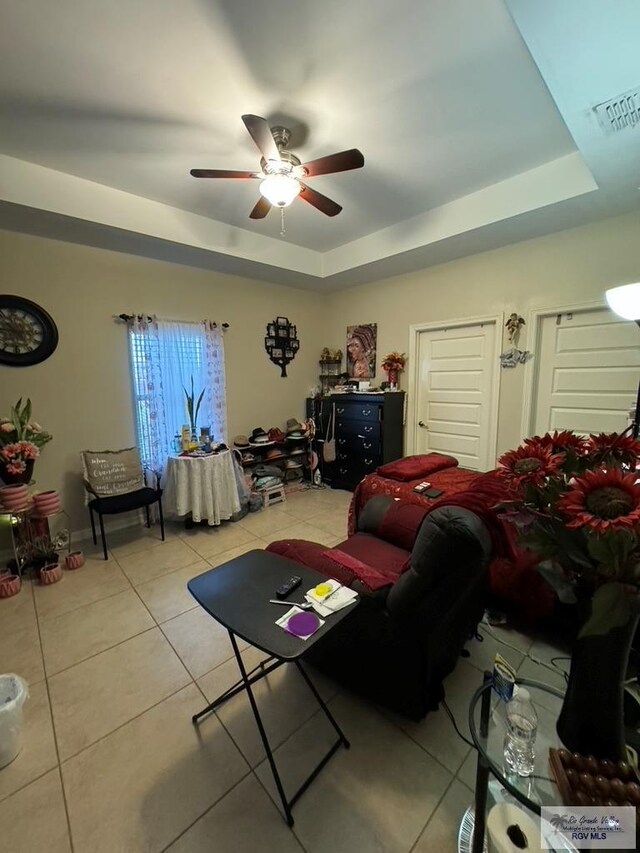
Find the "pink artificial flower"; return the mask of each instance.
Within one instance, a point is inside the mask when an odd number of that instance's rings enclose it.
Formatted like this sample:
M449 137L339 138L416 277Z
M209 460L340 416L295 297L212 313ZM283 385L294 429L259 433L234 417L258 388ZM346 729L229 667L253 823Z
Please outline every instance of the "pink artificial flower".
M21 453L21 448L20 443L15 443L11 444L7 444L0 452L4 458L8 460L14 457L19 457Z
M22 474L26 469L26 463L23 461L15 461L10 463L6 466L7 472L13 475Z
M0 430L6 433L8 433L15 432L15 428L13 424L10 422L5 422L1 424L0 425Z
M18 443L20 446L20 451L22 455L25 459L35 459L39 454L39 450L36 445L31 442L26 441L22 441Z

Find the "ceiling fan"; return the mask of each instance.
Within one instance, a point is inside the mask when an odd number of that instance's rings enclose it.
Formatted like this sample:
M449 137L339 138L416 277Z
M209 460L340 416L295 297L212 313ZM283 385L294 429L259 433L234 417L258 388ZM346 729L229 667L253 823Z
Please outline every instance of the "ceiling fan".
M364 157L358 149L352 149L330 155L302 164L299 158L287 149L291 134L288 128L280 126L270 128L268 122L262 117L249 114L242 116L242 120L261 154L260 172L228 170L192 169L189 174L197 178L257 179L261 181L259 189L262 196L251 211L250 218L261 219L267 215L272 206L283 208L292 203L297 196L328 216L335 216L343 209L340 205L305 184L302 179L361 168L364 164Z

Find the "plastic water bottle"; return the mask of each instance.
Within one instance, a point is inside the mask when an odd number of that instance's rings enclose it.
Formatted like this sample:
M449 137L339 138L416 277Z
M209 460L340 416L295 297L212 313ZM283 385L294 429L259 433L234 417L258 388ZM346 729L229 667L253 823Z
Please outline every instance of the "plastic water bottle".
M504 743L504 755L507 766L514 772L521 776L528 776L532 774L534 769L534 747L537 731L538 716L530 698L529 692L524 688L516 688L517 691L506 706L507 732Z

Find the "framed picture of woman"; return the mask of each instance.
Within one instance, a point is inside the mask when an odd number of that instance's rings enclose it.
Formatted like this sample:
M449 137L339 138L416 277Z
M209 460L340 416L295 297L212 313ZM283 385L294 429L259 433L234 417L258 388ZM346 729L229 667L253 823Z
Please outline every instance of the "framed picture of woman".
M347 327L347 371L350 378L363 379L371 379L375 377L376 362L377 323L356 325Z

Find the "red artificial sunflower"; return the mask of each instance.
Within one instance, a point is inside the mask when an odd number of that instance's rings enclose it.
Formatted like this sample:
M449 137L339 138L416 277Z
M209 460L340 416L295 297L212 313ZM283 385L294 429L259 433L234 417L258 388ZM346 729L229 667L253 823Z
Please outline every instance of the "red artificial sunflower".
M547 432L544 436L535 436L525 440L525 444L535 444L550 448L553 453L567 452L571 452L578 456L583 455L589 446L587 440L569 430L555 431L552 433Z
M518 485L529 483L536 485L541 485L546 477L557 475L564 458L564 454L553 454L550 448L530 440L524 445L503 454L498 461L508 479Z
M640 456L640 441L627 434L610 433L590 434L587 445L588 456L598 463L607 462L611 464L625 464L635 466Z
M594 471L587 471L573 482L571 490L563 494L557 501L557 509L572 520L568 522L567 527L572 528L586 527L601 534L613 529L640 527L640 485L636 484L636 473L624 474L620 469L612 468L608 470L601 468Z

